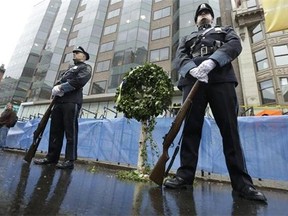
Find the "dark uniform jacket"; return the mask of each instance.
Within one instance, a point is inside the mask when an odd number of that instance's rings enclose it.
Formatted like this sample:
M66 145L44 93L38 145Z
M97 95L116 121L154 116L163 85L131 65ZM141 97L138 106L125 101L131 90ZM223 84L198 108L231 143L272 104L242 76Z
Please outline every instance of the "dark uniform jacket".
M190 85L194 83L196 79L189 74L189 72L191 69L196 67L205 60L210 59L214 60L217 65L208 75L209 78L208 83L225 82L235 82L235 85L237 85L237 81L231 62L241 53L242 49L241 43L239 38L234 30L230 26L224 27L213 27L209 26L200 27L198 32L192 32L191 34L184 37L180 40L176 55L174 62L173 68L177 70L181 76L179 81L178 86L181 90L181 86ZM203 56L199 55L202 46ZM205 56L205 51L209 52ZM204 33L205 31L204 35L200 35Z
M5 109L2 114L1 112L0 121L0 128L5 125L5 126L9 128L14 127L17 122L18 118L15 111L10 109L6 109Z
M56 103L65 103L70 102L80 104L82 104L83 98L83 89L84 85L88 82L91 77L91 73L92 69L91 66L83 62L79 62L81 63L77 63L62 74L59 81L55 84L57 85L61 84L61 88L64 92L64 95L61 97L56 97Z

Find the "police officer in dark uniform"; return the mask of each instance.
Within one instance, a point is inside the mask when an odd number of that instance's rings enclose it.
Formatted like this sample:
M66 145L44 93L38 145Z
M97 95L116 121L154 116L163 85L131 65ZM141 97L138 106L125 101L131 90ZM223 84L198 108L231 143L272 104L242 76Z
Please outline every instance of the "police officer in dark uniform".
M235 88L237 82L231 62L241 53L242 49L241 43L239 38L231 27L212 27L214 16L213 9L206 3L198 6L195 16L195 22L198 28L198 32L193 32L189 35L182 38L177 49L174 66L179 72L181 76L178 85L179 89L182 90L184 101L196 80L200 80L200 85L191 105L191 109L185 121L185 125L183 131L183 137L180 154L180 158L181 164L174 178L167 179L164 183L165 187L174 189L185 188L192 185L194 180L198 159L198 152L201 138L206 106L209 103L223 140L223 146L226 163L229 173L234 194L249 199L267 202L265 196L260 192L256 190L246 168L246 165L242 150L239 136L237 119L238 103Z
M78 127L78 119L83 100L83 87L88 82L91 77L92 67L84 62L89 59L89 54L80 46L73 50L73 57L74 65L62 74L59 80L52 89L52 96L55 97L55 103L51 115L51 124L50 129L48 153L44 159L35 159L33 163L40 165L53 164L55 163L57 168L64 169L74 169L74 162L77 158ZM64 162L58 162L63 144L64 132L67 141L66 146Z

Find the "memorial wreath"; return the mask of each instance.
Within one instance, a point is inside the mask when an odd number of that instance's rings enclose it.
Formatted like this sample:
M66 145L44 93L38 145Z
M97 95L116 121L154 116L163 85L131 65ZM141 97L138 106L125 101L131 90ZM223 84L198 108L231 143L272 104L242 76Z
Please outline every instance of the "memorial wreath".
M168 109L171 104L174 87L167 73L163 69L163 68L153 63L147 63L143 65L137 66L126 73L120 86L117 88L115 97L116 101L116 110L123 113L126 118L131 119L133 118L142 123L142 126L144 122L144 129L147 136L144 141L145 145L148 140L154 157L153 150L156 151L157 156L160 156L152 137L152 132L156 124L156 117L162 114ZM143 152L143 155L145 160L147 160L147 152Z

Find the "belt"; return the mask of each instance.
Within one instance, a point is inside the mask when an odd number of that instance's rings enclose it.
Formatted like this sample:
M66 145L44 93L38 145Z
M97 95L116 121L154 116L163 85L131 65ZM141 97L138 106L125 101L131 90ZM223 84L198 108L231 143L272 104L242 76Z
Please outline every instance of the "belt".
M214 47L210 47L204 46L205 47L201 47L201 49L192 53L192 57L194 58L195 57L201 56L201 57L206 55L211 54L215 51L215 48Z

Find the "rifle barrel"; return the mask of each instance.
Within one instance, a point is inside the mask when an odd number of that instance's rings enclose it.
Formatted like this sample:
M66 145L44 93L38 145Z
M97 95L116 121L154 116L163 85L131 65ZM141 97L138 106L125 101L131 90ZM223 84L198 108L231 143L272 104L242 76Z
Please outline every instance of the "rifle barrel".
M152 170L149 176L150 180L154 182L160 186L164 183L163 182L165 174L165 168L166 164L169 159L169 156L168 152L169 148L173 142L180 129L181 126L187 114L188 110L197 91L200 85L198 80L197 80L190 91L182 106L176 116L167 134L165 135L163 144L163 152L161 156L159 158L156 164ZM172 167L172 164L168 165Z
M33 141L31 145L26 153L24 157L24 160L29 163L31 163L32 158L34 157L41 140L43 134L50 116L53 107L55 103L55 99L53 99L50 104L48 108L42 118L33 134Z

